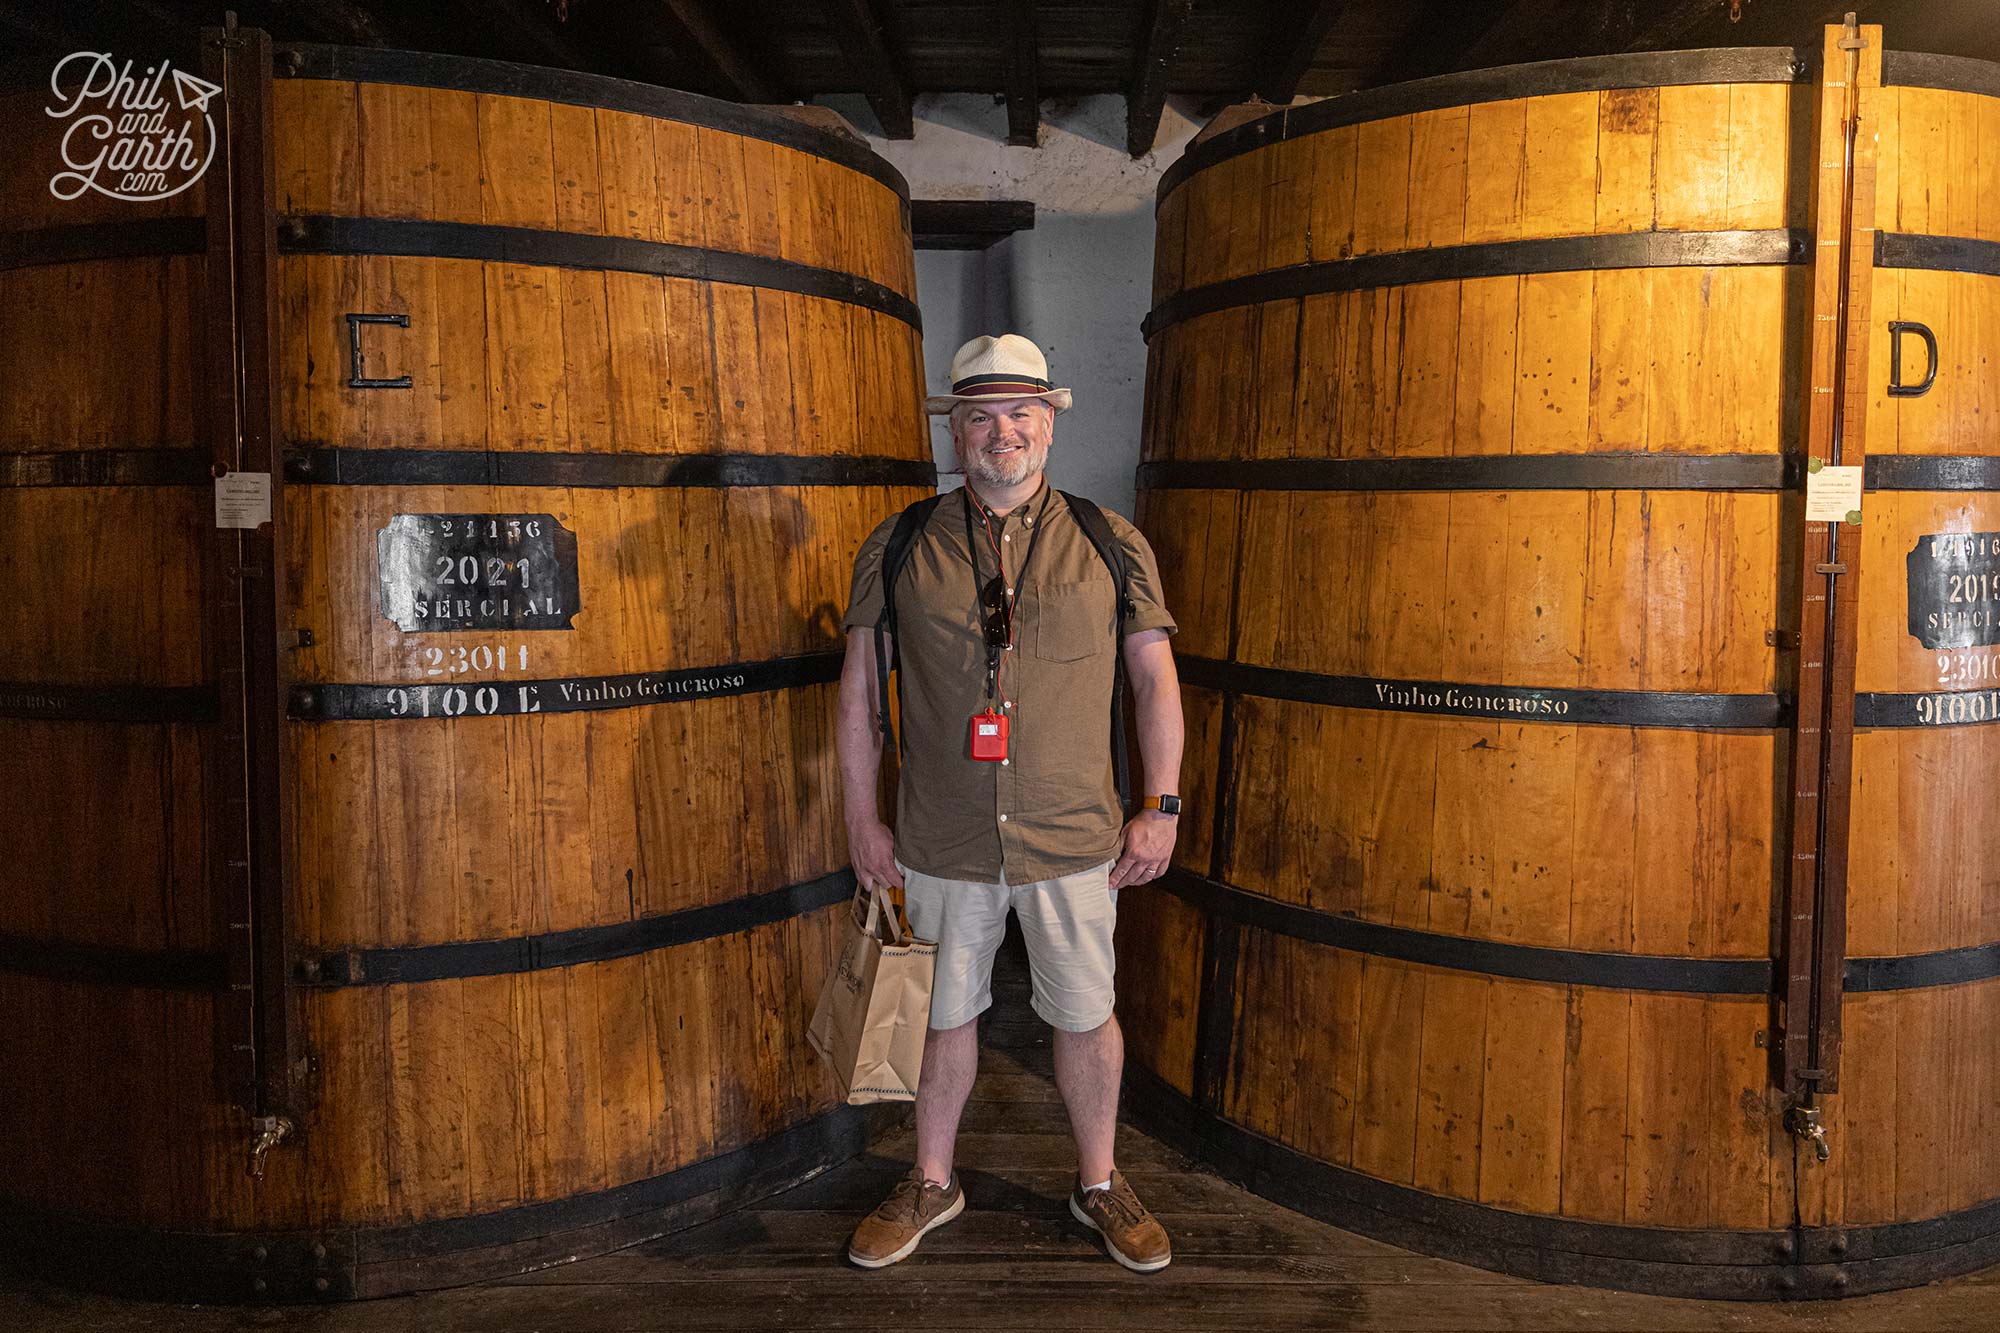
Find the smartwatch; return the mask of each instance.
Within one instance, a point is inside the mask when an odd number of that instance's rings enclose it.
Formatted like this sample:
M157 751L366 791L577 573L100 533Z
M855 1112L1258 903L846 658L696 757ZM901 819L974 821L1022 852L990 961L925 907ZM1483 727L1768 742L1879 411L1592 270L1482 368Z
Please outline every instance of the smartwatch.
M1162 795L1160 796L1149 796L1144 799L1141 806L1142 810L1157 810L1169 816L1179 816L1182 812L1182 801L1178 795Z

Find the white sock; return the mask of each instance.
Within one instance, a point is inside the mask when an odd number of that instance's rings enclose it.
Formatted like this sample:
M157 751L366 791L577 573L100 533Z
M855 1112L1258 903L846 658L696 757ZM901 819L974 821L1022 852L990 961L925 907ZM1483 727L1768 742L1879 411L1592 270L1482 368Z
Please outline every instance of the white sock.
M948 1190L950 1189L955 1178L955 1169L940 1186L936 1181L929 1180L926 1176L925 1184Z
M1108 1178L1106 1180L1098 1184L1083 1186L1083 1193L1088 1193L1101 1190L1106 1190L1110 1188L1111 1182Z

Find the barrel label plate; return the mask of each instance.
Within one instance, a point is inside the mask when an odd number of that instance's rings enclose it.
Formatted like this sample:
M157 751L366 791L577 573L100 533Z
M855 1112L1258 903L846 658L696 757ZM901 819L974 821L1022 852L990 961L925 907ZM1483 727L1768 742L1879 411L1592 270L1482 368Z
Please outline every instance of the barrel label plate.
M522 630L567 630L580 605L575 535L548 514L398 514L377 534L382 613L407 633L493 629Z
M1908 630L1925 648L1936 650L2000 645L2000 532L1927 534L1920 537L1907 558Z

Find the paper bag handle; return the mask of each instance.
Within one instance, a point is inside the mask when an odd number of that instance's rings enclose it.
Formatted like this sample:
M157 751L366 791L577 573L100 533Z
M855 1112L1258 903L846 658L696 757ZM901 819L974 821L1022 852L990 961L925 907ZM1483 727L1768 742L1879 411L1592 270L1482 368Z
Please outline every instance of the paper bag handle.
M868 901L863 933L893 945L903 943L904 935L895 906L882 884L860 886L859 893L866 893ZM887 928L878 936L878 928L885 924Z

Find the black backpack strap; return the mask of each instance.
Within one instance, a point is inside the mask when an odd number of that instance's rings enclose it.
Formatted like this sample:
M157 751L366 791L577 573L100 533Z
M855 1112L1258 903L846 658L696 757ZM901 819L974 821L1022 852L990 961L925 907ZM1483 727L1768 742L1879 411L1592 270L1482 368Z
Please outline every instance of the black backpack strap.
M1117 615L1114 649L1114 677L1111 724L1111 733L1116 787L1122 807L1130 811L1130 783L1124 711L1124 675L1122 643L1125 623L1137 612L1129 596L1129 571L1122 546L1116 538L1102 510L1089 499L1059 491L1082 530L1108 568L1114 581Z
M912 503L901 512L884 548L881 571L883 607L875 627L875 655L878 692L878 723L887 745L897 745L897 740L891 719L889 689L889 675L892 665L889 641L896 633L895 591L897 580L907 564L914 540L944 496L939 494Z

